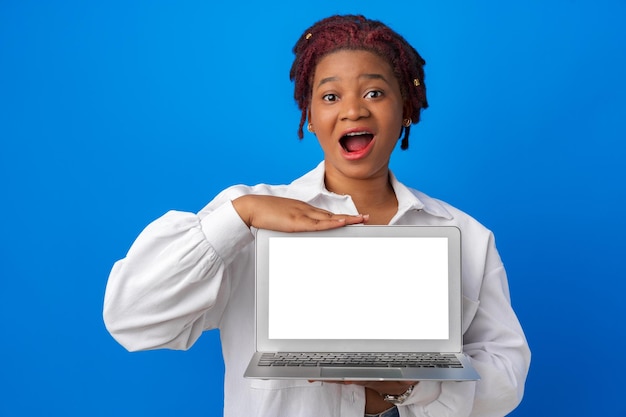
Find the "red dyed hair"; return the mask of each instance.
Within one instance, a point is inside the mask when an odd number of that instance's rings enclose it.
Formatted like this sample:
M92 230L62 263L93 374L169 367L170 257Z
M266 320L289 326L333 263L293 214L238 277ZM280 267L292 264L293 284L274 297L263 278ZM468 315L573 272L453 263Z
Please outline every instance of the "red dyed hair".
M316 65L324 56L342 49L370 51L378 55L389 63L397 78L405 105L405 117L410 117L413 124L419 123L421 110L428 107L425 88L423 67L425 62L415 49L401 36L381 22L368 19L360 15L337 15L320 20L304 32L293 49L295 56L290 72L290 79L295 82L294 97L302 113L298 133L299 138L303 139L303 130L312 93L312 82ZM404 127L404 135L401 145L402 150L408 148L409 127Z

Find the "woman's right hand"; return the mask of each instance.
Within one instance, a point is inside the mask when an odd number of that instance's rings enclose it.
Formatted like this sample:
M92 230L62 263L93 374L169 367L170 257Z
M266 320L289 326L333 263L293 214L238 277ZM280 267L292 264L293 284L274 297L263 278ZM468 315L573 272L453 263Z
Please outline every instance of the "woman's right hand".
M298 200L280 197L263 195L244 195L232 201L233 206L248 227L288 232L309 231L317 231L341 227L346 225L362 223L366 222L369 216L361 214L355 215L335 214Z

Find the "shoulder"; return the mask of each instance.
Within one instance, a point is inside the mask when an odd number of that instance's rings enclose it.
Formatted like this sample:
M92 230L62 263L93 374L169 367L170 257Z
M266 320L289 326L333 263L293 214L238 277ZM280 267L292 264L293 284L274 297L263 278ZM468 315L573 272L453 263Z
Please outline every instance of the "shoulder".
M461 231L464 250L473 253L479 252L484 253L488 251L490 246L494 246L494 239L493 232L487 227L471 215L459 208L443 200L429 196L425 193L413 188L407 187L410 192L423 206L422 211L424 216L428 216L428 224L446 225L458 227Z

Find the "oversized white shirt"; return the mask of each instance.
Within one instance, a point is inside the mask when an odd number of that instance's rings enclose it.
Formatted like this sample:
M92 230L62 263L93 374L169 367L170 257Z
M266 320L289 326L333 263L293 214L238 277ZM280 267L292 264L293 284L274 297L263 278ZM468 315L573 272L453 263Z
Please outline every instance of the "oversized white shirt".
M187 350L205 330L219 328L225 365L224 412L225 417L273 416L294 417L363 417L365 404L364 387L305 381L269 381L244 379L243 373L254 350L254 230L247 227L233 207L232 200L244 194L260 194L293 198L339 214L359 214L350 197L329 192L324 185L324 162L317 168L288 185L233 186L225 190L197 214L171 211L149 225L137 238L125 258L115 263L108 281L104 303L104 317L107 328L116 340L130 351L165 348ZM398 212L389 223L400 225L449 225L458 227L462 234L463 330L464 349L482 378L477 382L420 382L405 403L398 407L401 417L503 416L516 407L521 400L530 360L530 352L521 327L511 306L506 273L495 246L493 234L471 217L447 204L403 185L392 174L391 182L398 201ZM390 320L405 320L410 326L410 317L396 318L390 311ZM360 320L356 315L343 320Z

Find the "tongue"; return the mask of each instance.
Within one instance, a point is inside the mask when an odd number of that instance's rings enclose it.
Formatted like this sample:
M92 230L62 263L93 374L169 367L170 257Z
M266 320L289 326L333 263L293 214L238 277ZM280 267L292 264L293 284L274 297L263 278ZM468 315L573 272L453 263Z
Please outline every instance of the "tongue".
M346 137L343 141L344 148L349 152L355 152L363 150L369 144L372 139L372 135L359 135L357 136L350 136Z

